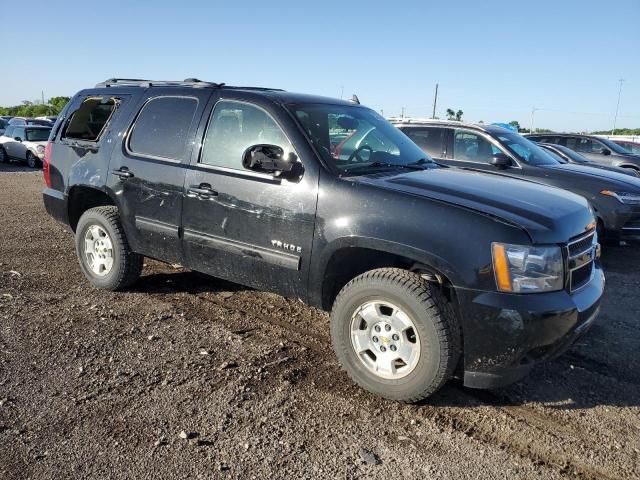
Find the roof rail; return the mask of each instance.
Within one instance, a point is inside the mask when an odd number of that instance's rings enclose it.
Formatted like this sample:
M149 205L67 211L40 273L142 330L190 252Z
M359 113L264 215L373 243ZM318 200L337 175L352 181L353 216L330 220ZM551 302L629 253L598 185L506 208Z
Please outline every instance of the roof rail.
M160 81L140 79L112 78L97 84L96 88L102 87L125 86L139 86L147 88L153 86L185 86L219 88L225 85L224 83L205 82L194 78L188 78L183 81Z

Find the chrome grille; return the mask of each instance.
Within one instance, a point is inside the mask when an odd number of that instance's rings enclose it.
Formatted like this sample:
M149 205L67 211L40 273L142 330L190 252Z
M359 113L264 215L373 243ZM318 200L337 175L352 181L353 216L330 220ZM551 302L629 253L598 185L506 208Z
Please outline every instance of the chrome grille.
M597 238L595 228L573 239L569 243L567 248L568 254L567 258L569 275L568 284L569 290L572 292L577 290L589 282L592 276L595 257L595 249Z

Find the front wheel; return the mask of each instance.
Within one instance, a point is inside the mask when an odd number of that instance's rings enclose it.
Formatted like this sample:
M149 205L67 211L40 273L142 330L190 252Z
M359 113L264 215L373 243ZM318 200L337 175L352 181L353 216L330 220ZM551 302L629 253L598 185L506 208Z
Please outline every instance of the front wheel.
M32 168L33 169L37 168L39 165L39 161L35 155L32 152L28 151L26 155L26 160L28 167Z
M438 289L414 273L401 269L386 268L369 271L355 278L342 289L333 306L331 317L331 334L333 346L339 361L353 380L363 388L385 398L406 402L417 402L433 394L452 376L460 355L461 337L457 319L450 305Z
M142 270L144 257L131 250L122 227L117 207L110 206L92 208L83 213L76 228L76 249L81 269L86 277L95 287L108 290L118 290L128 287L138 279Z

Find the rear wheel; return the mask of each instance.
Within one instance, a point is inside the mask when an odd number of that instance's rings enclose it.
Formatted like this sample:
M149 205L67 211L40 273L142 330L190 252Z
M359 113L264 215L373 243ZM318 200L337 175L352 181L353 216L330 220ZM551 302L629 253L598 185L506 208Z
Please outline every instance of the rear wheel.
M331 333L334 349L340 362L352 379L363 388L385 398L407 402L414 402L424 399L437 391L452 375L459 359L461 340L457 318L439 289L424 280L418 275L401 269L386 268L369 271L352 280L342 289L333 306L331 317Z
M117 207L111 206L90 208L81 216L76 229L76 251L82 271L92 284L96 287L109 290L119 290L127 287L134 283L140 276L142 269L144 257L131 251L121 224Z
M37 158L32 152L28 151L26 155L26 159L27 165L31 168L36 168L38 167L40 162Z

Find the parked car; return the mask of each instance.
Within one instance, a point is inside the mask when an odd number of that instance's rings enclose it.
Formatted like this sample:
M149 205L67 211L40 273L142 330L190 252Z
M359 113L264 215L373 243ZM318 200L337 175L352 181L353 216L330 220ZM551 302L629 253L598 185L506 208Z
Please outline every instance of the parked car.
M606 165L624 168L628 168L640 171L640 155L632 154L624 148L610 140L590 135L562 134L548 133L550 134L529 134L525 135L528 139L536 142L558 144L569 148L581 154L589 160Z
M9 121L9 125L20 126L34 125L45 126L51 127L52 125L50 121L46 119L40 119L21 117L14 117Z
M437 161L443 164L475 171L489 172L504 177L523 179L561 188L585 197L593 207L598 221L599 237L614 242L640 240L640 178L579 164L563 164L535 143L516 133L494 125L479 125L460 122L405 119L394 119L393 123Z
M629 152L635 154L640 154L640 143L630 141L620 140L610 140L613 142L627 150Z
M0 118L0 135L3 135L5 131L8 124L8 121L4 120L5 119Z
M23 126L9 125L4 133L0 138L0 163L8 162L12 160L26 162L29 167L34 168L41 166L48 138L51 131L51 127L39 126Z
M554 157L561 163L571 163L588 166L601 169L629 175L636 177L640 177L640 171L632 169L609 166L589 160L585 157L567 147L558 144L538 143L538 145L554 155Z
M44 204L49 213L73 229L81 270L93 286L111 290L125 289L139 278L145 256L181 264L191 269L248 286L300 298L312 306L331 311L331 337L339 362L359 385L385 398L415 402L437 391L452 375L460 375L467 386L482 388L507 384L525 375L535 364L562 351L589 327L596 316L604 285L593 212L584 198L559 189L439 166L374 110L345 101L268 89L226 86L192 79L182 82L156 82L112 79L74 95L51 134L44 161ZM336 137L363 138L349 154L335 152Z

